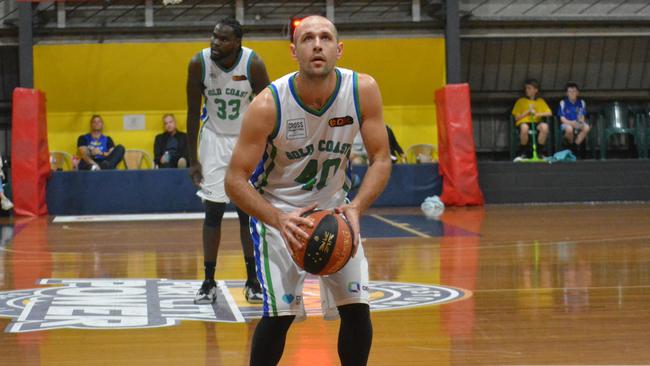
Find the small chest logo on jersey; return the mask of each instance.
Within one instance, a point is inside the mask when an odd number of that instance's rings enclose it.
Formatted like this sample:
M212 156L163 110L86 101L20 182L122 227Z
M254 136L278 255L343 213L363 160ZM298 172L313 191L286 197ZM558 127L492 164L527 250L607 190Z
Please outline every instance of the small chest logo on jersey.
M343 117L336 117L329 120L328 123L330 127L340 127L353 124L354 122L353 118L350 116L347 116Z
M233 81L244 81L248 80L246 75L233 75L232 78Z
M289 140L303 139L307 137L307 131L306 120L302 118L296 119L287 120L286 138Z

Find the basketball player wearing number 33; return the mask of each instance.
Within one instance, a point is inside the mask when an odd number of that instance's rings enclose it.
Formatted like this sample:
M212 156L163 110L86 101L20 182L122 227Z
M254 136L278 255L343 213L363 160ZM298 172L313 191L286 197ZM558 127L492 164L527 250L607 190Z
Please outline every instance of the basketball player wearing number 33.
M209 304L216 302L217 286L215 279L216 266L221 234L221 223L226 204L229 200L225 193L224 182L226 170L241 126L242 118L254 94L260 93L270 83L264 62L252 50L241 45L242 35L241 25L236 19L226 18L219 21L213 30L210 46L197 53L190 62L188 70L187 91L188 112L187 122L190 156L190 175L195 185L201 188L197 194L204 200L205 216L202 234L205 271L205 279L197 293L194 302L198 304ZM249 303L262 303L261 289L256 277L252 242L248 226L249 218L243 211L237 208L240 224L240 237L248 276L243 293ZM199 132L199 120L202 100L204 102L203 123L201 131L199 148L200 162L197 153L196 143Z
M372 341L372 328L369 311L368 266L359 237L359 217L382 192L390 175L391 165L386 129L383 121L381 94L372 77L334 66L344 51L334 24L322 16L309 16L296 28L290 48L300 70L278 79L254 99L245 115L241 131L226 176L226 192L235 204L250 215L258 278L263 289L263 316L253 335L250 365L276 365L282 356L287 332L294 319L305 317L301 291L306 273L291 260L290 251L298 250L308 235L299 227L312 225L300 215L315 208L336 210L345 214L354 232L354 256L339 272L320 278L321 296L325 318L341 318L338 351L342 365L366 365ZM349 163L350 150L355 134L360 130L368 153L370 165L362 185L353 201L346 204L345 198L350 186Z

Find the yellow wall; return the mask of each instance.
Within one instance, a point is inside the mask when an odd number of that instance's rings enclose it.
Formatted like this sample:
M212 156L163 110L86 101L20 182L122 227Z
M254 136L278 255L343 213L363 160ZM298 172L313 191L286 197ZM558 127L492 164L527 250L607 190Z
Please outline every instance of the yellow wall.
M35 86L47 93L49 144L51 150L76 151L76 137L88 131L90 115L97 113L103 116L106 124L105 133L113 137L114 141L127 147L152 151L153 137L162 130L161 116L169 111L176 114L181 129L185 131L185 85L188 61L196 52L207 46L207 42L187 42L39 45L34 47ZM385 109L385 120L393 128L400 143L404 148L416 143L436 143L434 90L444 85L444 40L440 38L388 38L384 39L344 39L344 55L338 65L372 75L377 81L382 91ZM296 69L288 50L288 42L280 40L244 41L245 46L253 48L265 61L272 80ZM144 114L146 118L146 131L123 131L122 126L123 114Z

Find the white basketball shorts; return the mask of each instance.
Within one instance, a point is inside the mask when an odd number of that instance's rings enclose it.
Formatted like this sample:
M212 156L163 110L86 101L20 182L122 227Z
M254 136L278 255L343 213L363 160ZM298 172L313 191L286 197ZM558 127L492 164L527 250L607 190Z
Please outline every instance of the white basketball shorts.
M257 275L263 291L263 317L270 317L292 315L296 316L296 320L303 320L306 315L303 298L303 285L307 273L295 264L279 231L251 217L250 221L256 264ZM358 303L369 304L369 297L368 286L369 282L368 265L361 243L356 254L338 273L326 276L319 276L320 288L321 306L325 319L332 320L339 318L337 306Z

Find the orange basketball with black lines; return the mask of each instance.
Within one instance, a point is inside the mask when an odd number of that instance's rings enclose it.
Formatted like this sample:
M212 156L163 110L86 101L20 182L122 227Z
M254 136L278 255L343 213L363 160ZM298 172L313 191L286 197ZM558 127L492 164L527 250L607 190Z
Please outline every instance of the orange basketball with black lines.
M312 228L301 227L309 236L307 240L303 240L301 250L294 252L292 256L297 265L308 272L317 275L329 275L337 272L345 266L351 257L353 246L353 232L350 225L343 215L334 212L330 210L313 210L302 215L313 223Z

